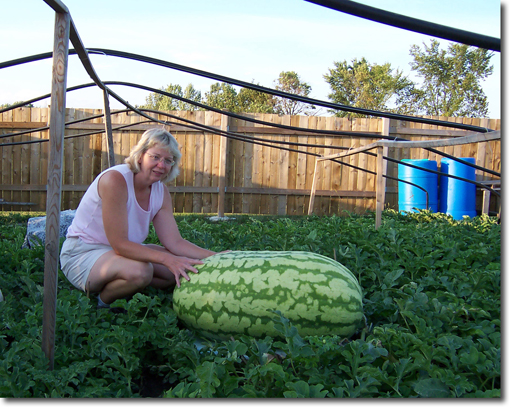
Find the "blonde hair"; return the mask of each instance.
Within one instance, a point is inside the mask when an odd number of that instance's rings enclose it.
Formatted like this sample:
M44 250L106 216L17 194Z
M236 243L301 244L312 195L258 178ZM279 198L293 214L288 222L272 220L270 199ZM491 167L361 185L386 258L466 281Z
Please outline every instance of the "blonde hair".
M144 132L139 141L132 149L129 156L125 159L125 163L128 164L130 169L136 174L141 171L139 161L143 154L149 149L156 146L168 150L173 157L175 162L168 173L161 181L165 183L169 182L176 178L179 174L179 166L181 158L181 154L178 143L174 137L167 131L163 129L154 128Z

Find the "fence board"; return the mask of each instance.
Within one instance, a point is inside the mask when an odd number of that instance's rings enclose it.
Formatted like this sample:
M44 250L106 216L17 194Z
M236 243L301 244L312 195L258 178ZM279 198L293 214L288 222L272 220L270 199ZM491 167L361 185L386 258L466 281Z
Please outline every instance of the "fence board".
M261 188L263 185L263 181L265 169L263 168L264 164L263 155L263 146L260 144L253 144L253 161L251 177L251 187ZM260 214L261 194L251 194L250 199L249 213L254 214ZM254 136L260 138L263 134L254 134ZM247 121L244 122L246 123L248 126L254 124Z
M30 148L30 144L26 145L21 145L21 179L23 184L29 184L30 178L30 156L31 152ZM22 107L22 120L26 123L31 121L31 110L26 107ZM21 202L30 202L30 192L24 192L21 196ZM25 135L22 137L22 141L29 142L31 139L30 135ZM24 207L25 211L31 209L27 206L28 207Z
M298 152L296 156L296 176L294 185L290 186L299 189L309 189L306 185L307 159L308 155L306 154L307 148L303 146L297 146ZM308 200L305 195L297 195L291 203L292 209L289 209L289 214L294 215L302 215L307 212ZM302 128L308 128L308 117L305 116L293 117L298 119L298 126ZM308 137L304 135L298 135L297 138L298 143L303 144L308 143Z
M368 178L368 172L359 172L358 175L356 188L358 191L362 191L366 190ZM358 167L365 169L370 169L368 166L369 159L369 155L361 153L357 155L358 161ZM367 119L365 118L356 118L356 129L361 132L367 132L368 128ZM366 210L365 203L362 199L357 199L356 204L357 212L362 212ZM360 139L359 146L365 145L371 141Z
M180 172L175 181L171 182L169 186L181 187L185 186L185 169L186 159L183 154L185 151L185 137L186 133L184 131L180 131L173 134L178 143L182 155L180 163ZM184 207L185 203L185 197L183 193L172 193L172 197L174 208L174 212L183 212ZM175 115L178 115L177 111L172 113Z
M271 154L272 148L268 146L262 146L262 153L263 154L262 161L262 171L263 169L262 186L264 188L271 188L271 176L272 172L271 165ZM272 199L267 195L261 195L260 200L260 214L269 214L270 210L269 205ZM272 114L262 114L257 116L257 118L268 122L272 121ZM266 129L266 126L262 126L262 128ZM269 137L267 134L266 136L268 139Z
M13 184L11 179L12 175L11 169L12 155L12 146L1 146L2 169L2 173L1 177L2 185ZM12 192L8 190L1 190L1 199L5 202L12 202ZM2 113L2 121L7 122L12 121L13 111L9 111ZM4 144L14 142L14 137L10 137L6 138L2 138L0 141ZM2 205L2 210L12 210L12 207L9 205ZM8 129L2 132L2 134L7 134L12 132L14 130Z
M40 183L40 165L41 147L42 143L34 143L30 145L30 161L29 172L30 172L28 185ZM38 121L40 120L41 112L41 108L31 108L31 122ZM29 201L36 204L39 199L39 195L34 192L29 192ZM32 133L30 140L34 141L41 138L41 133Z
M288 189L289 165L289 151L279 149L275 149L278 155L277 157L277 161L278 189ZM287 211L287 195L279 195L277 198L277 215L286 215ZM284 115L276 118L276 122L281 120L281 124L289 126L291 125L291 115ZM290 135L283 135L276 138L282 142L290 142ZM287 145L283 147L289 147Z
M351 168L349 166L333 162L332 164L335 165L340 166L340 190L349 190L349 180ZM336 129L342 131L351 131L352 122L347 118L336 118ZM352 206L351 199L338 197L338 213L345 211L350 212ZM338 137L337 141L339 146L344 147L350 148L351 144L351 139L349 138ZM342 162L347 164L349 162L346 160L342 160Z
M22 165L21 158L21 154L23 145L14 145L12 152L12 180L13 184L22 184L22 177L21 179L22 171L21 167ZM22 116L23 108L19 108L14 111L13 120L18 122L22 122ZM12 196L12 202L21 202L21 192L15 192ZM14 141L20 142L24 140L24 136L17 136Z
M374 133L378 134L377 137L367 141L367 143L373 142L381 139L381 122L374 119L367 119L366 126L367 132ZM370 173L366 173L366 182L365 191L371 191L376 192L376 175ZM376 151L372 151L374 155L367 155L367 164L366 169L372 170L375 173L377 169L377 162ZM376 210L375 199L369 198L365 198L363 201L365 210Z
M213 133L206 133L204 137L204 154L203 177L203 187L212 187L214 157L213 156ZM212 194L208 193L203 195L203 213L212 213L212 205L213 201ZM206 119L206 124L210 126L215 126L220 127L220 116L215 115L211 112L205 113Z
M253 171L255 163L254 162L254 151L255 147L254 144L244 143L243 162L244 166L242 178L243 178L243 187L253 188ZM243 194L242 199L242 213L248 214L249 213L254 213L251 208L254 201L254 197L253 194ZM241 121L244 127L248 121Z
M230 147L229 155L231 168L227 169L228 175L231 175L229 187L239 187L243 186L244 180L243 169L244 171L244 158L245 142L238 140L232 140L229 145ZM235 192L232 197L232 213L242 213L243 199L243 195ZM239 119L235 119L231 121L236 126L240 126L243 121Z
M288 158L287 181L287 188L291 189L295 189L297 182L298 152L292 151L287 152ZM288 195L286 200L287 214L297 214L297 210L295 208L296 198L292 195ZM289 125L296 127L299 127L299 116L291 116L290 118ZM296 143L298 142L298 136L291 134L289 137L289 142ZM300 148L291 145L287 147L297 151Z
M79 143L79 138L72 138L68 139L64 138L63 157L62 185L72 185L75 183L74 179L74 175L81 175L81 171L78 169L74 169L74 158L77 153L74 145ZM62 196L61 200L63 209L71 209L74 200L72 192L62 192ZM75 109L66 109L66 121L74 120ZM73 131L65 130L65 136L77 135L78 131Z
M340 190L340 182L339 177L341 165L330 161L332 163L326 165L327 169L326 171L329 176L329 180L328 189L333 190ZM338 208L338 202L336 197L330 195L329 202L329 208L328 212L330 215L338 212L334 211ZM335 129L335 123L336 117L327 117L326 120L326 130ZM334 136L329 136L326 141L326 145L330 147L337 146L338 138ZM339 151L332 148L325 150L327 155L333 154Z
M184 186L194 186L195 166L196 161L195 138L195 134L188 131L185 135L185 150L187 154L186 156L185 173L185 181ZM189 213L193 212L193 193L185 193L184 197L185 199L184 212ZM193 120L192 112L186 112L184 117L188 120Z
M227 139L226 170L226 190L223 204L226 213L306 215L308 211L309 194L312 187L315 158L311 153L323 156L341 152L339 147L356 148L368 144L381 138L382 119L371 118L353 119L333 117L281 116L274 114L244 114L249 118L308 128L375 133L377 138L357 135L338 136L275 128L240 119L229 119L225 122L230 130L272 141L287 141L322 145L322 147L291 147L303 152L295 152ZM213 133L194 130L181 125L166 126L176 137L182 153L181 171L177 179L168 185L172 196L175 212L196 212L211 213L219 211L220 156L221 136ZM1 197L6 202L20 201L38 204L25 208L6 204L0 205L1 210L45 210L48 160L48 142L38 144L0 147ZM64 155L62 208L76 209L85 190L96 175L108 167L107 146L104 135L102 117L66 127L66 136L76 135L96 130L101 133L65 140ZM375 209L375 178L373 174L331 161L321 161L315 181L317 196L314 202L314 213L321 215L339 214L346 211L359 213ZM472 133L447 127L391 120L388 135L412 140L441 139L460 137ZM501 141L492 141L453 147L444 147L439 150L457 156L474 156L478 165L501 172ZM0 119L0 134L40 127L48 122L48 108L25 108L4 112ZM126 129L112 132L116 164L121 163L146 129L163 125L143 123ZM171 114L220 129L222 114L202 111L188 111ZM417 148L389 148L388 156L392 158L425 158L441 160L442 156ZM341 159L344 164L350 164L375 172L376 166L375 156L362 153ZM500 120L449 118L438 119L477 125L500 130ZM138 114L112 112L113 127L124 124L134 124L142 119ZM98 109L67 109L66 120L86 118L103 112ZM397 181L387 180L385 206L395 208L397 201ZM1 143L46 139L49 132L44 131L2 139ZM397 164L388 162L388 174L397 178ZM492 175L477 171L478 179L491 179ZM169 119L164 114L159 119Z
M194 168L194 182L193 186L199 187L203 185L203 178L204 172L203 172L205 160L204 156L205 152L204 141L204 136L196 133L197 134L193 134L194 142L195 157ZM196 192L193 196L193 213L202 213L202 194ZM205 111L201 111L197 113L196 118L198 121L204 123L205 121Z

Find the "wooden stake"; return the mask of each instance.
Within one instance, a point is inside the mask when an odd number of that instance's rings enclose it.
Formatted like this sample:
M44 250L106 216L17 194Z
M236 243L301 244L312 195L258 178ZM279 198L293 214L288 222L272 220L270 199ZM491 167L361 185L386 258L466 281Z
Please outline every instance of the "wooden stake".
M44 272L43 330L42 335L42 348L49 361L49 368L53 371L54 363L57 287L59 252L59 236L63 155L65 120L67 75L70 23L71 19L69 13L56 13L54 41L52 80L51 103L49 154L46 217L45 257Z
M318 158L315 158L315 164L313 176L311 191L310 196L308 212L308 215L311 215L313 212L314 202L316 190L316 183L318 166L318 162L319 162Z

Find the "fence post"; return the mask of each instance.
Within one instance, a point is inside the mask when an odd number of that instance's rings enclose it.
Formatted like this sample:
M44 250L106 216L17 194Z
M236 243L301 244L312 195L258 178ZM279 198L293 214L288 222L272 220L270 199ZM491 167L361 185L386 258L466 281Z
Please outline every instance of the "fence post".
M52 78L50 130L47 198L46 211L46 224L44 278L42 349L49 360L49 368L53 371L54 363L56 313L57 286L59 251L59 237L63 155L65 120L67 74L69 43L70 24L71 18L69 13L56 13L55 24Z
M220 136L220 147L219 168L218 201L218 217L224 217L225 200L226 180L226 172L227 150L227 136ZM221 121L221 131L229 131L228 115L222 114Z

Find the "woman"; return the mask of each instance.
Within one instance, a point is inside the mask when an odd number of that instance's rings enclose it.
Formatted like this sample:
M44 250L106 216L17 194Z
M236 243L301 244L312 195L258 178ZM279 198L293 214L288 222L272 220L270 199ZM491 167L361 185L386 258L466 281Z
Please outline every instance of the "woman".
M189 280L188 272L198 273L195 265L203 264L201 260L216 253L195 245L181 237L175 220L169 191L164 184L176 178L181 157L177 141L170 133L162 129L152 129L146 131L123 164L112 167L103 172L95 179L82 198L72 224L69 228L61 253L61 266L65 275L74 286L86 292L98 293L98 306L107 308L115 300L131 296L149 285L161 289L180 285L180 277ZM142 244L148 234L151 221L154 225L156 233L162 245Z

